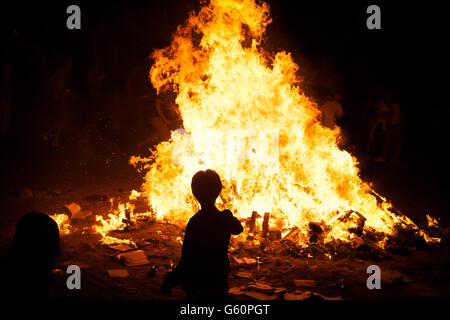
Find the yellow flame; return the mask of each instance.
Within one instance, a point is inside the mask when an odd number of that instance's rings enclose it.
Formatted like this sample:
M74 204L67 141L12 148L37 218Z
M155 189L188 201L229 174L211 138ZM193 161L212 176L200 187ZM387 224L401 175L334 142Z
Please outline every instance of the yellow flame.
M59 230L60 234L69 234L71 230L71 226L69 217L65 214L55 214L51 215L48 215L57 223Z
M428 224L428 227L431 228L438 228L439 223L439 219L438 218L434 218L427 214L426 215L427 220Z

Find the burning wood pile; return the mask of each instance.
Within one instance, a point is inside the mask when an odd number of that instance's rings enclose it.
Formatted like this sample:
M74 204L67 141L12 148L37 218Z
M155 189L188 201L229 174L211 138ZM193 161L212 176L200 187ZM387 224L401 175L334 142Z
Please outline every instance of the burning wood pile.
M339 147L341 132L339 128L331 129L322 126L320 120L321 114L315 102L306 96L302 90L302 80L298 75L299 67L287 52L270 53L264 50L264 32L271 21L268 4L248 0L212 0L196 13L191 13L184 26L179 26L169 47L155 51L152 56L154 61L149 77L158 94L164 91L175 91L184 128L174 131L169 141L164 141L157 145L148 158L132 157L129 162L146 175L140 192L133 190L128 202L120 204L107 215L97 215L95 223L82 228L101 234L103 244L134 244L134 240L114 238L112 232L134 229L146 221L165 221L184 227L188 219L199 209L190 189L191 178L198 170L213 169L222 177L224 187L217 203L219 209L231 209L247 226L246 233L233 240L231 252L253 245L267 252L285 251L290 254L311 257L321 254L330 258L357 249L364 253L403 246L417 246L441 241L438 237L431 237L406 216L396 211L388 201L374 191L369 183L364 182L360 179L357 159ZM71 233L68 216L54 215L63 233ZM135 209L143 207L143 200L147 209Z

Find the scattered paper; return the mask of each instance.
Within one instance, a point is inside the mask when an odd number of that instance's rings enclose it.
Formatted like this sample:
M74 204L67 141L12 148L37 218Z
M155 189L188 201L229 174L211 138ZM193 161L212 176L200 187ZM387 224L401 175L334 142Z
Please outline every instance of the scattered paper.
M110 269L106 271L108 272L109 277L128 277L129 275L128 270L124 269Z
M145 255L144 251L140 250L136 250L136 251L127 252L116 255L118 259L128 266L137 266L149 264L149 262L146 255Z

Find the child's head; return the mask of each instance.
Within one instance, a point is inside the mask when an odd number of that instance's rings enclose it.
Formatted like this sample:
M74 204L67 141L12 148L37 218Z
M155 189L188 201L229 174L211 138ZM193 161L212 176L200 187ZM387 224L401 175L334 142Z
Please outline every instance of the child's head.
M199 202L202 206L209 205L213 205L216 199L219 195L222 188L222 184L219 175L215 171L211 170L204 171L200 171L195 174L192 179L191 185L192 191L195 197Z
M36 267L50 267L59 249L59 229L56 222L46 214L38 212L33 212L27 214L21 218L17 225L13 243L9 250L10 257L16 260L26 260L33 261Z

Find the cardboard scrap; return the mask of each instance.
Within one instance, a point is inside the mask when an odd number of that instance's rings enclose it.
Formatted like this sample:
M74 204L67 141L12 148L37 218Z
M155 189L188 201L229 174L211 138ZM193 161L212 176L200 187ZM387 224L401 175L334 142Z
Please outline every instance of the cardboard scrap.
M140 250L136 250L136 251L127 252L118 254L117 258L126 265L129 266L137 266L149 264L149 260L148 260L146 255L145 255L144 251Z
M128 277L129 275L128 270L124 269L108 269L107 272L109 277Z
M65 207L71 212L72 216L73 217L77 215L81 210L81 208L77 203L73 202L67 205L66 203Z
M298 287L314 287L316 286L316 282L313 280L294 280L295 285Z

